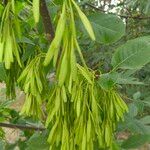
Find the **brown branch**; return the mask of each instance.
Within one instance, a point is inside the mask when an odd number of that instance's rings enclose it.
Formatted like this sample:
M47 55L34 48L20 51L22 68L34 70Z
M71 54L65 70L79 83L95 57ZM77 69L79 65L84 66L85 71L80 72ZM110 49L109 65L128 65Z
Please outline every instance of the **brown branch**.
M1 123L0 122L0 127L9 128L17 129L24 130L30 130L41 131L45 130L45 128L32 126L27 126L15 124Z
M45 0L40 0L40 13L42 17L43 23L45 30L48 41L51 42L53 40L54 36L54 31L51 19L50 14L47 7L46 2Z
M143 17L138 15L139 16L125 15L121 15L114 13L108 12L96 7L96 6L93 5L89 3L85 3L85 5L89 6L89 7L94 9L95 10L105 13L112 14L119 16L119 17L128 19L129 18L142 20L143 18L143 20L146 19L150 19L150 16Z

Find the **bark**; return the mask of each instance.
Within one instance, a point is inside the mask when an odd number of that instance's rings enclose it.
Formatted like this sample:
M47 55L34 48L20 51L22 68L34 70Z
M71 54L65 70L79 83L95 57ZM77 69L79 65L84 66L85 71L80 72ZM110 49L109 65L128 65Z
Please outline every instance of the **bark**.
M41 14L44 27L45 28L46 36L49 42L51 42L53 40L54 36L54 31L50 15L50 11L49 13L46 3L46 1L44 0L40 0L40 14Z
M0 127L9 128L17 129L24 130L30 130L41 131L45 130L45 128L32 126L28 126L15 124L5 123L0 123Z

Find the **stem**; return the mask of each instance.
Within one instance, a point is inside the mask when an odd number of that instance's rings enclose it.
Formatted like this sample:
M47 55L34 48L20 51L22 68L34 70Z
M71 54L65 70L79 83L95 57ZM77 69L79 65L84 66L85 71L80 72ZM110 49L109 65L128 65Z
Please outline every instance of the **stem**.
M30 130L41 131L45 130L45 128L33 126L28 126L15 124L1 123L0 122L0 127L9 128L17 129L17 128L21 130Z
M142 20L143 19L150 19L150 16L143 17L138 15L139 16L125 15L121 15L114 13L112 13L108 12L96 7L93 5L89 3L85 3L85 5L89 6L89 7L94 9L95 10L106 13L111 14L117 15L118 16L122 18L129 19L127 18L137 19L141 20L140 19Z
M53 40L54 36L54 31L53 26L51 20L50 14L47 7L46 2L45 0L40 0L40 13L42 17L43 23L45 30L48 41L51 42Z

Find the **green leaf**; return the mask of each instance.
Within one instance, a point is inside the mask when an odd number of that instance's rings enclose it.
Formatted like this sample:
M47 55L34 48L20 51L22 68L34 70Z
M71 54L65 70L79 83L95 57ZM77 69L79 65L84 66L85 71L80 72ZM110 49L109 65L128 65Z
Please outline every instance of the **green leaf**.
M24 54L22 56L22 61L24 62L29 58L32 56L34 56L35 52L35 46L33 45L28 45L26 49L25 50Z
M112 73L114 74L108 73L106 74L102 74L99 79L98 82L99 85L105 90L109 90L114 87L114 86L116 82L118 77L117 73Z
M47 134L45 132L41 133L38 132L34 134L27 142L27 150L35 150L36 147L36 150L49 150L49 145L47 141Z
M14 144L7 143L5 147L5 150L14 150L16 148L17 144L18 143L12 143Z
M137 79L133 77L129 77L125 78L118 78L117 83L120 84L127 84L130 85L128 84L133 85L144 85L144 83L142 82L137 81Z
M0 150L5 150L5 146L4 142L0 139Z
M138 113L138 109L134 103L132 103L128 106L129 108L129 114L131 117L135 117Z
M144 124L148 124L146 125L150 124L150 115L149 115L147 116L146 116L140 119L140 121Z
M139 69L143 67L143 66L149 62L150 62L150 36L145 36L143 37L137 38L133 40L131 40L126 43L117 49L113 56L112 61L112 65L114 68L114 70L119 68L126 69Z
M105 73L107 74L102 74L99 79L98 82L101 87L106 90L110 90L112 88L117 84L129 84L140 85L144 85L144 83L142 82L137 81L137 79L133 77L128 76L131 75L126 73L127 71L124 73L123 72L119 73L114 71L115 72Z
M62 5L63 3L63 1L61 0L54 0L54 4L58 5Z
M26 150L26 142L20 140L17 142L17 146L19 147L19 150Z
M149 130L148 126L147 126L140 121L136 119L131 116L127 115L129 116L125 117L126 121L125 119L125 124L123 124L127 127L125 128L129 128L127 129L133 132L133 133L146 134L150 134L150 130Z
M115 140L112 144L112 145L109 150L121 150L121 148L118 143L117 144Z
M150 134L146 135L148 134L143 134L145 135L134 135L130 137L125 141L122 143L122 147L126 149L137 148L143 145L148 142L150 142Z
M88 16L88 17L91 23L94 30L95 35L96 37L96 41L100 43L108 44L113 43L119 40L125 33L125 26L122 20L116 16L115 15L100 13L93 13ZM84 29L83 31L85 31Z
M137 91L139 92L134 93L133 95L133 99L136 100L140 99L141 95L141 92Z
M139 82L138 79L131 76L133 74L128 74L128 71L132 71L130 70L127 71L122 73L118 73L118 77L116 83L119 84L124 84L137 85L144 85L144 83L143 82Z
M31 40L28 38L24 36L22 38L18 40L18 43L25 43L33 45L35 45L35 43Z
M5 81L6 79L6 71L3 64L1 62L0 65L0 81Z
M146 97L145 96L144 100L140 101L143 102L146 107L150 107L150 96Z

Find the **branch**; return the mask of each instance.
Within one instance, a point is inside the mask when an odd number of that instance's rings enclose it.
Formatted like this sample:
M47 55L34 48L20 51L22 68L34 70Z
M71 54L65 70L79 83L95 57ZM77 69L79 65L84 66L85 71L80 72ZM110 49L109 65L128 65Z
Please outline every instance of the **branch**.
M115 13L111 13L103 10L99 8L98 8L95 6L89 3L86 3L84 4L98 11L102 12L116 15L122 18L126 18L126 19L130 18L135 19L140 19L140 20L144 19L142 20L146 19L150 19L150 16L144 17L140 16L136 16L124 15L120 15Z
M27 126L15 124L1 123L0 122L0 127L9 128L17 129L17 128L21 130L30 130L41 131L45 130L45 128L32 126Z
M43 23L45 30L48 41L51 42L53 40L54 36L54 32L53 25L52 24L50 15L47 7L46 2L45 0L40 0L40 13L42 17Z

